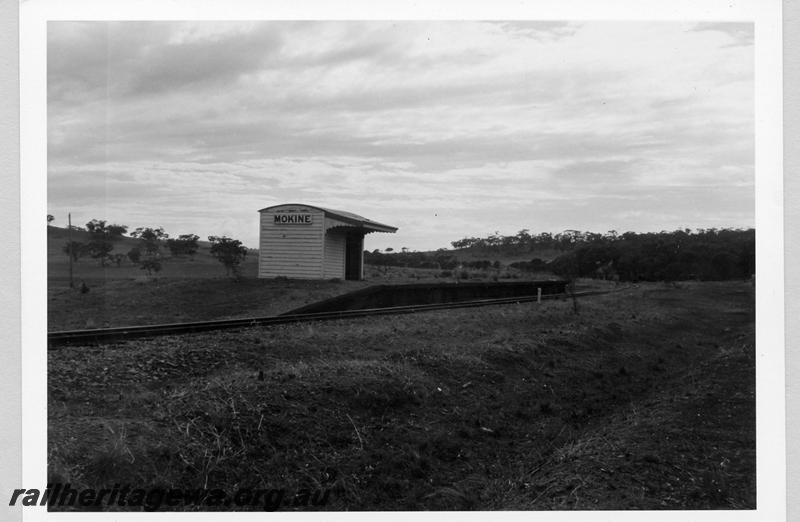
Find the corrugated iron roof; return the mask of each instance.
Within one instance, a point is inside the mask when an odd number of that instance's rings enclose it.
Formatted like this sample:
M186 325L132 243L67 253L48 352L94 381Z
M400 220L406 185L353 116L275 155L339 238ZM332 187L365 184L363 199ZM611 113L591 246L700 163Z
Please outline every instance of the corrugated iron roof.
M275 205L258 210L261 212L272 210L282 207L289 206L302 206L316 209L324 212L327 216L355 226L369 229L375 231L393 233L397 231L397 227L395 227L370 220L354 213L327 208L314 205L295 203L289 203L286 204Z

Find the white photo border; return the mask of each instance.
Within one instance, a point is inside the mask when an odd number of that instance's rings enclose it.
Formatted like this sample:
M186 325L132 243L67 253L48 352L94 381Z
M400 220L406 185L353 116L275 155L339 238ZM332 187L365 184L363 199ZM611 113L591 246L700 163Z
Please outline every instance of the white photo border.
M786 515L784 305L781 8L780 0L686 0L667 2L650 0L496 1L490 2L396 0L382 3L365 0L330 0L261 2L193 0L112 2L99 0L30 0L20 3L20 57L21 233L23 433L23 487L43 487L47 480L46 415L47 316L46 236L41 217L46 213L47 132L46 59L47 21L64 20L439 20L523 19L542 20L648 20L753 22L755 26L755 142L757 261L756 329L757 429L757 509L740 511L647 511L649 520L784 520ZM506 512L490 514L509 520L641 520L642 511L602 511L594 512ZM131 520L217 520L220 513L115 513L115 518ZM302 513L303 518L372 520L374 513ZM419 512L413 516L430 519L446 517L470 520L487 518L487 513ZM23 509L23 520L59 519L69 514L48 513L44 507ZM264 519L264 513L238 513L226 515L245 520ZM108 513L80 513L81 520L107 520ZM269 513L273 520L297 520L298 513ZM381 513L383 519L400 520L408 517L407 513Z

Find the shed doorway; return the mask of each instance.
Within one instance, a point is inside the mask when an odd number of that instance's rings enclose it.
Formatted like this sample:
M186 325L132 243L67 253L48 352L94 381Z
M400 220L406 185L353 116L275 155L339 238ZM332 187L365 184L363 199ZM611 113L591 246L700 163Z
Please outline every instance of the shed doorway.
M346 238L345 257L345 280L361 280L363 272L363 235L359 233L348 233Z

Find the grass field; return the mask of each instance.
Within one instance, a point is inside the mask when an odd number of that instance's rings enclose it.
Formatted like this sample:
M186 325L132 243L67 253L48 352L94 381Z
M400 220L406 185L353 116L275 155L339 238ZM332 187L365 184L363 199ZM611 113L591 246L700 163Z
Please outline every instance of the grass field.
M331 488L327 510L458 509L730 509L755 508L754 289L745 283L646 284L621 292L578 300L577 313L571 301L492 307L166 337L106 345L62 348L48 352L48 415L49 481L99 488L122 482L142 487L217 488L232 492L238 488ZM166 299L163 307L184 308Z
M69 286L69 278L52 277L48 279L48 331L138 325L266 316L275 315L318 301L376 284L398 284L412 282L456 282L454 277L441 277L441 270L393 267L365 267L365 281L268 279L257 279L254 275L237 281L227 277L202 277L203 269L193 272L197 266L187 259L171 263L172 271L179 272L183 266L183 275L179 277L156 276L148 277L129 272L137 268L101 267L94 263L83 268L87 276L79 280L89 288L85 294ZM492 280L492 273L473 271L470 280ZM541 274L541 278L552 279L552 274Z
M320 281L245 279L237 282L227 278L155 278L142 280L130 279L95 280L89 284L90 291L84 294L70 288L67 281L50 281L48 287L48 327L49 331L153 324L267 316L275 315L308 304L367 286L368 282L352 281Z
M472 280L496 280L502 275L498 271L458 270L445 277L442 270L411 268L365 266L365 281L312 281L277 279L257 279L258 251L250 251L242 266L242 277L237 282L227 276L223 265L210 255L210 243L199 242L200 248L195 256L170 257L165 253L161 272L149 275L127 259L119 265L102 266L96 259L83 258L72 265L74 288L69 285L69 259L62 250L67 241L67 230L48 226L48 327L50 331L250 317L275 315L317 301L359 289L371 284L417 282L455 282L463 272ZM133 239L124 237L115 242L114 253L125 253L139 243ZM73 241L88 241L86 232L73 231ZM526 278L553 278L552 274L525 274ZM77 290L83 285L89 290L85 294Z

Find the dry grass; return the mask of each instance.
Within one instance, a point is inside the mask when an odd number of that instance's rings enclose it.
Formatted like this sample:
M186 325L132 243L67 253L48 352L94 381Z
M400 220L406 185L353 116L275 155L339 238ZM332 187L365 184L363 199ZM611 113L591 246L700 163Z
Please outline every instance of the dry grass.
M485 308L170 337L98 347L71 347L49 353L49 447L51 479L68 477L74 484L99 487L113 480L146 486L235 488L242 487L333 487L329 509L666 509L747 508L755 505L753 289L736 283L688 285L682 289L652 285L581 301L580 315L574 315L570 301Z

